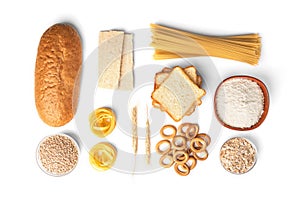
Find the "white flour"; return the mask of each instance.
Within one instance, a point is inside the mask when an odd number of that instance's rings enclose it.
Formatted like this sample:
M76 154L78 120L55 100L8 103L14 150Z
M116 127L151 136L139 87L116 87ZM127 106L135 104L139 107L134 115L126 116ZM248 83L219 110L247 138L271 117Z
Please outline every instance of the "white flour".
M244 128L248 128L256 124L259 120L263 112L264 106L264 98L263 93L259 85L253 81L243 78L234 78L226 81L220 86L218 92L216 96L216 107L217 113L220 119L226 124L233 127Z

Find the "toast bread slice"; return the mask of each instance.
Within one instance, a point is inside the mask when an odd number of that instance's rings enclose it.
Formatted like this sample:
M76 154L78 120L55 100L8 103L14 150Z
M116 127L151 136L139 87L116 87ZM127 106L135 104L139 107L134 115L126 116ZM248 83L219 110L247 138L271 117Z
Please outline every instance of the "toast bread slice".
M188 75L191 80L200 87L201 86L202 80L200 76L198 74L197 76L197 71L195 67L193 66L189 66L185 68L183 68L184 72ZM154 90L158 88L165 79L169 76L170 72L172 72L173 68L169 68L165 67L166 68L163 68L162 72L156 73L155 77ZM156 103L153 99L152 105L156 108L160 108L160 105L157 101ZM201 101L199 101L197 105L201 105ZM191 115L193 112L195 111L191 111ZM163 108L160 110L164 111Z
M197 74L197 71L195 67L193 66L188 66L184 68L183 68L186 73L191 79L192 80L200 87L201 87L202 80L201 76ZM162 72L170 73L173 69L174 68L170 68L166 67L162 69Z
M197 86L189 77L184 71L181 67L175 67L169 75L163 82L152 94L152 99L159 104L161 108L167 112L174 121L179 121L186 115L191 113L195 108L199 101L201 103L201 97L205 95L205 91Z
M197 71L195 67L193 66L189 66L185 68L183 68L183 69L186 74L190 77L190 79L200 87L202 81L200 76L198 74L197 76ZM155 77L155 88L159 87L159 85L163 82L164 78L165 80L171 71L172 73L173 68L169 68L165 67L166 68L163 68L162 72L157 73Z

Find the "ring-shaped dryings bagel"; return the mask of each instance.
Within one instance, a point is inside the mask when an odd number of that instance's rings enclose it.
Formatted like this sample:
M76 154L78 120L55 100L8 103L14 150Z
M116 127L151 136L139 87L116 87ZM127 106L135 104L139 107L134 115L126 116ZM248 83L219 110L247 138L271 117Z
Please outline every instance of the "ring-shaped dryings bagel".
M186 142L187 142L185 137L180 135L175 135L177 136L173 137L172 142L172 147L177 150L182 150L186 148Z
M192 156L194 152L190 149L192 148L187 148L186 151L188 154L188 155Z
M182 164L186 163L188 161L189 157L189 155L184 151L178 150L180 151L175 151L173 155L173 159L175 163Z
M190 172L190 168L186 165L188 164L183 163L185 164L181 164L175 163L174 168L177 174L181 175L182 176L187 176Z
M167 139L171 139L176 135L177 131L176 127L172 125L166 125L162 127L160 131L160 134L162 138ZM166 129L171 129L172 131L172 133L170 134L165 134L165 130L168 130Z
M207 159L208 157L208 153L206 149L205 151L203 151L199 153L194 152L193 155L197 160L203 161ZM204 154L200 156L199 154Z
M196 138L201 138L205 140L207 146L209 146L210 142L211 144L211 140L210 136L204 133L201 133L197 134Z
M172 156L166 153L167 154L162 155L159 161L160 165L165 168L169 168L173 165L174 161ZM169 163L165 163L166 158L168 161L169 159Z
M165 154L168 153L171 149L171 142L168 140L162 140L157 143L155 148L157 153L163 155L161 154ZM160 147L162 144L167 144L168 146L169 147L165 150L161 150Z
M187 162L186 163L190 169L191 170L195 168L197 164L197 159L193 156L189 156L189 158Z
M183 123L178 127L178 131L179 135L186 136L186 132L188 128L191 124L192 123Z
M186 136L188 139L192 139L196 137L198 133L199 129L199 126L196 124L190 124L187 129L186 132Z
M190 145L190 149L194 152L196 153L200 153L206 150L206 145L207 147L205 140L201 138L193 138L191 141Z
M173 148L167 153L172 156L176 153L174 152L181 151L185 152L189 155L186 150L188 149L178 150ZM185 159L185 157L183 154L182 156L178 156L178 159L181 160Z

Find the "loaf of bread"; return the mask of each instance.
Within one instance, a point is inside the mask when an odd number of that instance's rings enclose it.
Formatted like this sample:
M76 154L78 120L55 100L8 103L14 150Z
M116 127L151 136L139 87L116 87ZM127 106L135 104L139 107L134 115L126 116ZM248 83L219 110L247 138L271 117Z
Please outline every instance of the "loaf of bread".
M37 110L40 117L45 123L51 126L56 127L62 126L69 122L73 117L77 108L82 60L82 47L80 37L76 30L71 25L65 24L56 24L47 29L46 31L42 36L38 48L35 70L35 101Z

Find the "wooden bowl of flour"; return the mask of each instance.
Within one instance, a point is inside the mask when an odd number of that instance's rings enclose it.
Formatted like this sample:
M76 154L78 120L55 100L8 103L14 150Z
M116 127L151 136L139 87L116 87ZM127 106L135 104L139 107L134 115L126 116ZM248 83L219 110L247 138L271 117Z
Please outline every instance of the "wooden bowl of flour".
M261 125L265 119L267 115L269 107L269 96L267 88L264 83L260 80L256 78L249 76L232 76L222 81L217 88L215 93L214 100L214 110L216 117L221 124L226 127L233 130L244 131L255 129Z

